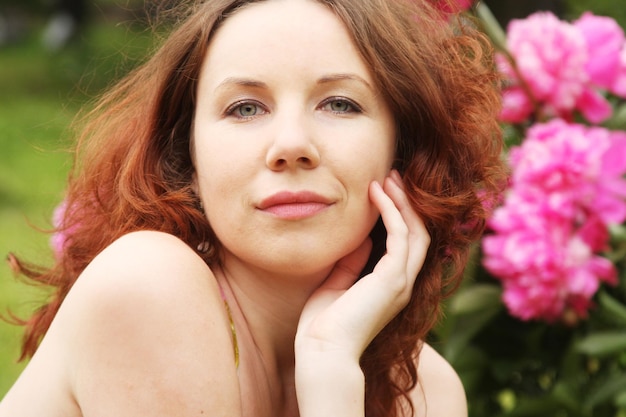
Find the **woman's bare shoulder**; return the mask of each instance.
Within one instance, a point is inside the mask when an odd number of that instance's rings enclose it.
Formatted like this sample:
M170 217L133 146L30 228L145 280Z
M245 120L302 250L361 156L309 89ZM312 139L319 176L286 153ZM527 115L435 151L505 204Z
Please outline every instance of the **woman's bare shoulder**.
M148 312L151 307L167 308L172 307L184 308L195 299L202 297L214 298L218 292L215 278L211 270L197 254L183 242L172 235L151 231L140 231L123 236L111 244L95 257L80 275L64 302L73 308L94 311L95 306L105 308L108 303L119 304L111 314L119 308L130 308L135 316Z
M109 245L92 260L77 280L77 285L123 285L128 289L133 286L146 290L167 290L166 286L173 285L190 284L190 278L194 279L202 275L211 275L211 271L201 258L187 245L183 241L172 235L166 233L154 231L138 231L124 235Z
M176 237L158 232L142 231L129 234L117 240L96 257L81 275L67 297L57 317L68 355L73 395L86 415L92 409L98 415L139 415L148 412L152 415L184 414L184 410L215 415L217 409L236 411L239 399L228 318L221 300L216 280L210 269L194 251ZM206 396L209 391L217 395Z
M418 369L418 384L411 394L416 416L433 417L467 417L468 413L465 392L461 381L458 375L451 365L434 349L424 342L419 358Z

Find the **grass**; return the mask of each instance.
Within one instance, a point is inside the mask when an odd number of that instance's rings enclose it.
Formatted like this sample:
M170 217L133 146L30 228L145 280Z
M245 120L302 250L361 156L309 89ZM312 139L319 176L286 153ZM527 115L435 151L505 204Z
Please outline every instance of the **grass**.
M90 98L143 57L149 46L149 33L138 24L119 24L100 15L95 23L86 30L78 41L63 51L51 53L43 49L39 40L40 25L32 21L32 32L18 43L0 48L0 150L0 256L5 257L10 251L27 260L46 264L51 261L51 253L48 243L49 236L36 229L50 227L51 212L62 198L66 177L71 165L71 156L66 150L71 142L68 128L75 114ZM45 300L46 292L23 283L15 278L5 262L0 264L0 314L6 314L7 308L18 315L26 315ZM4 396L25 365L16 363L21 336L21 328L0 320L0 399Z
M149 34L139 25L122 24L101 15L82 37L82 41L57 54L51 54L42 49L38 38L39 26L34 21L32 34L18 44L0 49L0 257L12 251L25 259L41 262L49 262L51 254L48 245L48 236L32 227L49 228L52 210L62 198L66 175L70 166L70 155L63 151L70 143L68 128L74 115L88 99L133 65L142 57L149 46ZM25 315L42 303L46 293L17 281L5 263L0 263L0 313L5 313L7 308L18 314ZM21 328L0 321L0 399L18 376L24 365L15 363L18 356ZM617 10L611 0L572 0L572 16L576 17L584 10L592 10L598 14L615 16L626 28L626 10Z

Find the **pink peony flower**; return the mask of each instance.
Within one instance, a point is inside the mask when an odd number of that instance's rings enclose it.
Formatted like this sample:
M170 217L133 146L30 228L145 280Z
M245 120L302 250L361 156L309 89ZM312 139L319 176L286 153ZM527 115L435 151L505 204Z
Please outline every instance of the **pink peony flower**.
M474 1L472 0L431 0L436 7L443 12L447 14L452 14L461 12L469 9L472 5Z
M612 108L604 96L597 90L603 69L601 65L591 63L596 56L590 43L592 36L586 36L587 28L593 24L588 17L583 17L577 26L560 20L550 12L537 12L524 19L518 19L511 21L507 29L507 46L515 62L516 67L503 57L499 55L498 64L501 71L509 81L510 85L505 88L501 119L506 122L519 123L527 119L537 110L539 117L556 117L572 120L574 112L579 112L588 120L596 124L605 120L612 114ZM611 71L613 85L621 85L621 78L617 79Z
M620 97L626 97L626 38L622 29L615 20L609 17L596 16L587 11L573 24L582 34L585 39L589 58L586 64L586 72L594 84L611 92Z
M621 177L626 171L626 132L612 132L602 128L568 124L560 119L548 123L534 126L528 130L527 138L522 146L511 150L510 157L514 171L512 180L514 184L521 184L531 189L523 191L527 194L531 192L538 198L547 198L546 203L563 215L574 218L582 207L593 212L606 224L622 222L626 216L626 207L623 200L626 195L625 183Z
M61 259L65 250L69 236L76 227L71 225L69 227L66 223L67 202L63 199L56 207L53 212L52 219L52 223L55 231L50 238L49 242L56 259Z
M533 103L526 93L522 88L513 86L503 91L502 96L502 110L500 116L501 120L512 123L520 123L528 119L534 110Z
M584 317L601 282L616 283L616 272L613 264L598 254L608 246L608 226L626 220L626 132L609 132L605 129L572 124L557 119L548 123L533 126L521 146L511 149L510 162L513 169L511 184L503 205L496 209L488 224L493 233L483 239L483 262L486 269L502 281L504 290L503 300L512 314L524 320L537 319L556 321L567 311L572 311L579 317Z
M66 204L63 200L59 205L57 205L53 212L52 220L53 226L57 231L53 233L50 239L50 245L53 250L55 256L58 260L60 258L63 251L65 245L66 237L64 233L59 230L62 224L62 220L66 209Z

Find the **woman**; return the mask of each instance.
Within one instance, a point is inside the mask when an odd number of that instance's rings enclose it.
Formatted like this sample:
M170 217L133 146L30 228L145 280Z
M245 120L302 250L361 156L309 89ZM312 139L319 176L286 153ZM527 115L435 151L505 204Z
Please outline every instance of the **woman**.
M26 369L0 405L0 416L357 416L466 416L463 388L451 367L422 341L437 320L441 296L456 285L466 259L469 244L480 236L485 216L480 196L492 196L503 178L497 122L498 90L486 43L470 28L450 28L427 3L384 0L210 0L196 5L153 58L114 88L92 112L79 142L77 167L70 181L63 226L66 237L62 255L53 269L33 278L57 287L56 296L27 322L24 356L34 355Z

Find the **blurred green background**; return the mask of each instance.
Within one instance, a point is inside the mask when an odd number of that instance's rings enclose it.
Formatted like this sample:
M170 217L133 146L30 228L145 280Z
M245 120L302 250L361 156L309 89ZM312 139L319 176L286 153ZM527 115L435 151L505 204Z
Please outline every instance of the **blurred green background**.
M74 115L104 88L142 60L152 45L153 35L149 26L144 3L140 0L103 0L88 4L88 19L75 38L61 49L53 50L44 46L42 39L52 11L49 4L28 0L16 5L5 0L0 2L0 32L10 24L10 34L0 39L0 256L5 257L10 251L28 260L45 263L50 261L49 236L36 229L50 227L52 210L62 198L66 175L71 164L71 157L66 150L71 144L70 125ZM45 300L45 292L22 283L14 277L6 263L0 263L0 314L6 315L9 310L18 315L28 314ZM24 365L17 363L21 333L18 327L0 320L0 399L17 378ZM626 8L617 8L614 0L571 0L564 4L563 18L575 18L585 10L615 18L626 28ZM513 0L522 3L527 0Z
M3 12L12 27L0 47L0 256L4 259L10 251L29 261L48 263L52 257L48 243L49 235L37 230L50 228L52 211L62 198L66 175L71 164L70 145L70 125L76 113L104 88L131 68L147 54L152 42L152 35L141 2L109 0L91 4L88 20L73 39L61 49L53 50L45 47L42 38L53 11L29 0L18 6L0 2L0 18ZM21 316L39 306L45 298L45 291L24 284L13 275L6 261L0 264L0 315L7 317L7 310ZM0 320L0 399L15 380L24 365L17 363L21 333L21 328Z

